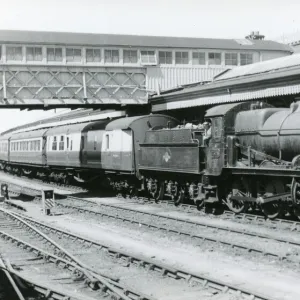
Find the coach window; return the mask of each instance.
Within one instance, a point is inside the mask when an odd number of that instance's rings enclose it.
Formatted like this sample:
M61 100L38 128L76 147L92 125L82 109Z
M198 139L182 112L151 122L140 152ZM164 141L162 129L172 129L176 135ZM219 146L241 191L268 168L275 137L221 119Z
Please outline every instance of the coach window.
M59 145L59 149L60 151L64 150L64 136L61 136L60 139Z
M52 48L47 48L47 61L56 62L61 62L63 60L62 53L62 48L56 48L50 47Z
M225 65L232 65L236 66L238 63L237 53L225 53Z
M105 62L108 63L118 63L119 61L119 50L113 50L105 49Z
M221 65L221 53L209 53L208 55L209 61L209 65Z
M101 62L101 50L99 49L86 49L86 62Z
M137 55L137 50L123 50L123 62L126 63L137 63L138 60Z
M205 52L193 52L192 55L192 64L195 65L205 65L206 63L205 56Z
M97 137L95 134L94 139L94 150L98 149L97 148Z
M175 63L178 64L188 64L189 62L188 56L188 52L175 52Z
M72 148L73 144L73 140L70 140L70 148L71 152L72 150L73 146Z
M66 149L69 150L69 137L67 137L66 140Z
M172 64L172 52L170 51L159 51L159 64Z
M252 64L253 62L253 54L251 53L241 53L240 56L240 64L243 65Z
M22 53L22 47L20 46L6 46L6 58L7 60L16 61L22 61L23 58Z
M155 51L148 51L145 50L141 51L141 63L144 64L156 64L156 58Z
M106 138L106 149L107 151L110 147L109 143L110 141L109 140L109 136L107 133Z
M80 62L82 61L81 50L82 49L74 48L67 48L66 51L66 61L69 62Z
M53 137L52 150L55 151L57 150L57 137L55 136Z
M29 61L42 61L42 47L26 47L26 60Z

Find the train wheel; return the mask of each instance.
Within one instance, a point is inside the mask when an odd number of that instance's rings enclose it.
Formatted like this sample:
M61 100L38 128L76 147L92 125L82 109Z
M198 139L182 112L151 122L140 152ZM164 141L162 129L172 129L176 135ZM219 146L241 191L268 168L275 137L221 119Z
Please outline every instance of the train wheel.
M227 193L226 198L226 204L230 210L234 212L235 213L241 213L247 211L249 204L246 202L239 200L235 200L231 198L234 196L239 196L244 197L249 195L249 193L248 186L244 180L239 179L238 181L233 182L231 190Z
M294 177L293 179L291 189L293 204L293 213L298 220L300 220L300 182L298 182Z
M196 203L197 210L200 211L203 209L204 205L204 199L200 200L197 200Z
M285 190L284 185L280 180L272 180L268 182L260 182L259 186L258 193L263 196L272 196L280 193L284 193ZM282 214L283 210L283 206L282 202L279 200L277 201L271 202L263 204L262 205L262 210L266 217L270 219L274 219L278 217Z
M184 189L180 189L180 190L176 196L174 196L174 204L175 206L179 206L184 200L185 196L185 192Z
M162 180L159 184L158 192L155 196L154 198L156 203L157 203L161 200L163 199L165 192L165 182L163 181Z

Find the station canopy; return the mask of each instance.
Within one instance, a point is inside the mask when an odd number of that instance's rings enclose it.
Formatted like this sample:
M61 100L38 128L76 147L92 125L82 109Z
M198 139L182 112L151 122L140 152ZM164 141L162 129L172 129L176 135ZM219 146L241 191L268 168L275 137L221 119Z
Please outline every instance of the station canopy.
M283 96L296 96L300 94L300 54L293 54L293 55L240 67L226 70L215 77L211 83L196 83L191 86L186 86L178 87L172 90L163 92L161 95L155 95L151 97L152 112L192 107L210 105L251 100L266 99Z

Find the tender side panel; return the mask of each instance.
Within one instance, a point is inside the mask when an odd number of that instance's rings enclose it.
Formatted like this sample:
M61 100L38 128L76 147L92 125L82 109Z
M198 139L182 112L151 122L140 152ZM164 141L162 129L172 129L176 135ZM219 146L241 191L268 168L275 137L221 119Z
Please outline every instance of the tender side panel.
M133 156L132 149L133 143L132 130L120 130L116 129L118 130L106 131L103 137L101 154L102 156L102 165L104 169L109 170L115 170L119 171L132 172L134 171Z
M200 149L197 144L191 145L157 145L159 146L142 144L140 148L140 167L139 167L142 172L146 170L164 171L173 172L181 172L193 174L196 174L200 172Z

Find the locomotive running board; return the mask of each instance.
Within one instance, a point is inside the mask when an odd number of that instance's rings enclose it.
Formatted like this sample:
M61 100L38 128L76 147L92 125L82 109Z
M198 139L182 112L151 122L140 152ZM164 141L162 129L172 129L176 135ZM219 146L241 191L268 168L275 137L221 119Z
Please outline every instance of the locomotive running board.
M263 204L271 202L278 200L286 200L290 197L290 193L282 193L272 196L263 198L261 197L257 198L251 197L233 196L230 197L230 199L239 201L250 202L254 202L259 204Z
M242 168L236 167L227 167L223 169L231 170L230 171L231 173L237 175L259 175L264 176L262 175L270 176L274 176L293 177L300 177L300 170L281 167L283 168L262 168L246 167Z

